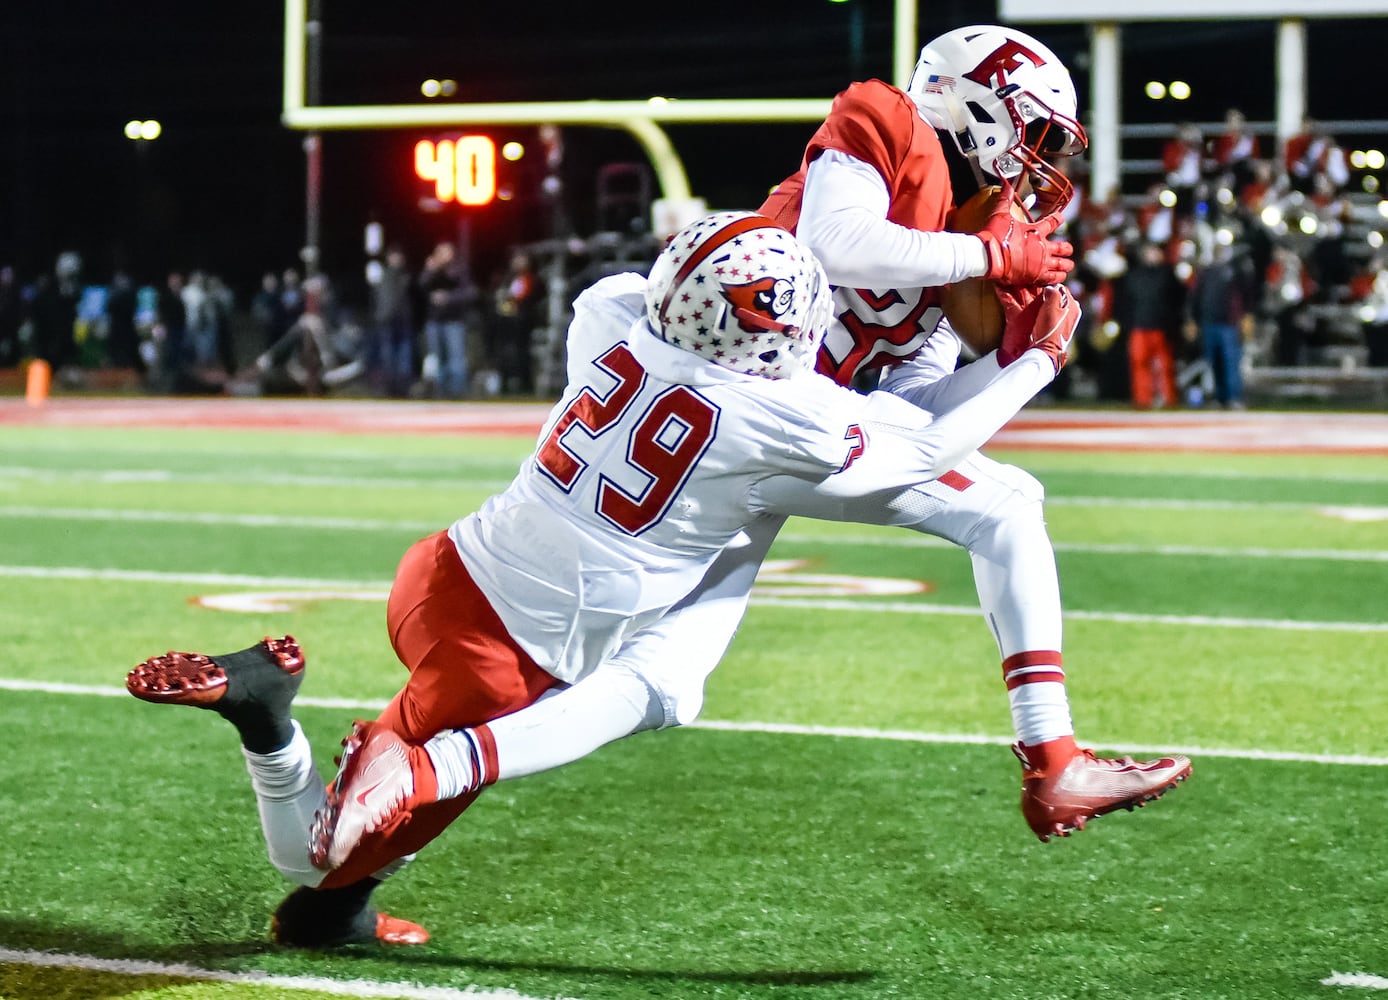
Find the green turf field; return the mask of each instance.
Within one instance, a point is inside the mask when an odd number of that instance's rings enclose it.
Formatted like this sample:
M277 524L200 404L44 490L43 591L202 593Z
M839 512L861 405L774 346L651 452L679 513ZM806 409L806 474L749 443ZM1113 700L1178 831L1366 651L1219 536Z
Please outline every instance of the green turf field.
M1357 997L1388 986L1388 836L1388 457L1047 453L1005 454L1043 480L1066 600L1066 668L1080 739L1104 748L1186 749L1196 758L1193 780L1147 810L1101 818L1082 834L1042 846L1023 824L996 649L979 615L966 554L904 531L792 521L772 554L804 573L926 581L925 594L798 594L785 572L768 578L710 689L702 727L635 737L568 768L497 787L376 898L383 908L426 924L435 938L424 948L307 954L269 945L266 917L288 888L267 863L233 729L208 713L147 705L123 694L122 677L139 660L170 648L225 651L292 632L310 657L298 714L325 769L353 716L371 714L403 681L384 636L382 599L403 550L503 486L532 443L522 438L0 427L0 725L6 747L0 777L0 997L186 999L330 996L644 998L1268 999ZM249 600L274 594L280 610Z

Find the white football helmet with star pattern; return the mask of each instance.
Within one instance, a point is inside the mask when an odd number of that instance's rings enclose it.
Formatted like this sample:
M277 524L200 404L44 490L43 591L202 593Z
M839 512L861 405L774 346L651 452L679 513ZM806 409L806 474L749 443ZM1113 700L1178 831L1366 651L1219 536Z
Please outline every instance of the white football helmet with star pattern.
M832 316L832 292L819 261L792 234L771 219L749 212L721 212L704 217L674 234L651 268L646 291L647 318L654 332L668 343L737 372L770 378L783 378L814 368L817 352Z

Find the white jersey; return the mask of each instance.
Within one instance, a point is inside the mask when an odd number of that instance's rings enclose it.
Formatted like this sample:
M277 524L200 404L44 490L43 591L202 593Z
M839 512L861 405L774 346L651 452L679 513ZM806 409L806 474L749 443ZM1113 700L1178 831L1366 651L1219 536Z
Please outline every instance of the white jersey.
M731 371L658 339L645 322L644 278L625 273L602 280L578 298L568 340L569 384L541 433L537 449L508 488L448 530L466 566L516 642L544 669L570 684L587 675L636 631L657 619L697 585L716 556L761 514L758 486L784 476L832 487L838 477L853 494L899 488L934 478L979 442L931 422L927 414L885 392L862 396L810 371L789 379L767 379Z

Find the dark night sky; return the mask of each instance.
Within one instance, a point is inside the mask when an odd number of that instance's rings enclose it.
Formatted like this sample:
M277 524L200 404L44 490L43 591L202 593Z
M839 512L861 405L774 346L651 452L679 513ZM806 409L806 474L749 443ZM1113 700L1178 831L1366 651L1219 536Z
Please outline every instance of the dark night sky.
M283 10L275 1L215 5L155 0L119 6L100 0L54 0L45 4L5 3L0 14L0 263L16 263L26 275L48 268L59 249L80 249L92 280L103 280L118 261L149 282L171 268L205 267L224 273L243 292L262 270L293 264L304 237L305 178L302 136L280 127ZM426 77L452 77L476 100L684 97L828 97L857 77L890 76L891 0L775 0L666 5L617 0L540 13L550 5L322 0L325 35L322 88L327 103L419 102L418 83ZM1270 21L1131 26L1124 31L1125 115L1129 121L1160 121L1176 115L1141 98L1142 81L1183 75L1197 95L1178 116L1212 121L1236 105L1255 121L1272 119L1274 26ZM423 213L417 204L427 187L412 176L410 150L421 131L386 131L325 135L323 248L328 271L360 271L362 226L374 214L413 253L456 226L457 215ZM669 126L668 132L685 161L693 189L716 207L749 207L795 166L812 125ZM1385 118L1380 87L1368 84L1362 67L1380 64L1388 44L1388 19L1311 23L1310 112L1321 119ZM618 130L566 129L565 181L570 212L580 233L591 227L595 171L604 163L644 160L635 142ZM525 197L530 177L517 173L518 198L473 212L470 223L482 263L512 242L545 235L536 199ZM992 15L993 4L954 0L922 4L921 38ZM1084 25L1030 26L1074 68L1083 103L1087 90ZM131 143L121 133L130 118L159 118L165 134L154 143ZM532 128L493 129L498 138L534 139ZM850 43L854 16L861 19L862 49L855 54ZM1359 78L1353 87L1336 79L1349 69Z

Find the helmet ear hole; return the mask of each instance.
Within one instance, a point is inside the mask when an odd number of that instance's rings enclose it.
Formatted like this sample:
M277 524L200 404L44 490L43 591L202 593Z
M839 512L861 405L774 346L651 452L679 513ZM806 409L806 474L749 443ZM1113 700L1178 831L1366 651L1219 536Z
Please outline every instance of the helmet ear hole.
M768 364L776 360L780 351L773 349L763 352L758 355L759 360Z
M991 115L976 101L967 101L966 106L972 115L977 121L986 125L992 125L996 124L996 119Z

